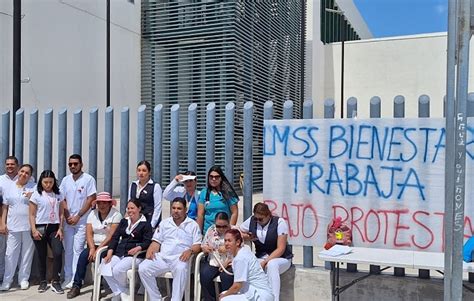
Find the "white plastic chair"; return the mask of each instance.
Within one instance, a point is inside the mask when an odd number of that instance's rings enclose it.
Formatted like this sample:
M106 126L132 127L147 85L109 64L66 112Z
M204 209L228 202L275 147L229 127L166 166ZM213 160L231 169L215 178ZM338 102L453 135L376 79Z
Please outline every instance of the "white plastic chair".
M202 259L205 255L206 254L202 252L197 255L195 262L194 277L194 299L197 301L201 301L202 289L200 283L200 263ZM221 281L220 276L216 276L214 279L216 296L218 296L220 292L219 284Z
M99 268L100 264L100 259L103 252L107 250L107 246L103 246L105 247L102 247L97 250L95 260L93 264L94 265L93 284L93 293L92 300L94 301L98 301L100 298L100 293L101 277Z
M191 299L190 293L191 291L191 275L195 269L193 271L193 262L196 266L195 260L196 256L194 255L193 254L189 260L190 262L190 266L186 281L185 291L184 298L185 301L190 301ZM162 298L164 298L170 296L171 296L171 290L169 280L173 280L173 276L171 272L167 272L157 277L158 278L165 278L166 280L166 285L167 295ZM148 295L146 291L145 292L144 301L148 301ZM194 275L196 279L196 275L200 273ZM199 257L201 253L197 256Z
M135 286L138 272L136 260L138 255L142 254L146 252L146 250L136 253L133 257L132 268L127 271L127 278L129 283L129 287L130 301L134 301L135 297ZM103 247L98 250L96 256L96 260L94 278L93 301L99 301L100 297L100 292L101 276L98 261L102 252L106 251L108 247Z

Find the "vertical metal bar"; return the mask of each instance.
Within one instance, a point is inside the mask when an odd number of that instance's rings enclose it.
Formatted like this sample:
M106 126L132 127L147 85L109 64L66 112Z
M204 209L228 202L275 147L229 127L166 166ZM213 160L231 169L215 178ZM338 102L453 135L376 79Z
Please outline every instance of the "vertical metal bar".
M137 128L137 162L139 162L143 160L145 160L145 146L146 140L145 142L146 124L146 118L145 113L146 107L145 105L141 105L138 109Z
M110 0L106 0L106 107L108 107L111 105L110 102L110 20L110 8L111 10L110 4Z
M471 34L470 21L470 7L471 1L467 0L460 0L458 8L459 14L457 19L458 23L457 38L458 43L457 56L456 92L455 101L456 106L454 110L453 120L455 121L454 134L454 140L445 140L454 142L454 164L447 168L453 169L454 177L449 179L447 178L450 182L446 183L445 186L454 185L454 193L447 198L453 198L453 216L452 261L452 279L451 300L462 300L463 262L462 253L464 234L465 187L466 161L466 142L467 112L467 104L469 73L469 51ZM447 124L449 119L446 119Z
M128 107L123 107L121 113L121 155L120 159L121 163L120 170L120 211L124 215L126 206L128 200L129 178L129 169L130 147L129 139L130 133L130 116Z
M273 119L273 105L274 105L272 101L266 101L264 104L264 120L268 120Z
M216 105L213 101L206 106L206 173L215 163L215 123Z
M289 100L288 100L284 102L283 107L283 119L292 119L293 117L293 102ZM292 246L291 245L289 246L290 250L292 250Z
M196 172L197 170L197 104L193 103L188 106L188 166L188 170Z
M354 97L350 97L347 101L347 114L346 118L355 118L357 115L357 99ZM349 272L354 273L358 271L357 266L357 264L349 263L348 262L346 268L347 272Z
M43 169L46 170L52 170L52 160L53 138L53 110L50 108L45 111L44 116L44 152L43 150L44 156L44 162Z
M380 97L376 96L375 96L370 99L370 118L380 118L381 116L381 101Z
M225 172L228 179L230 183L234 183L234 125L235 109L235 105L232 101L226 104L225 111Z
M312 268L313 266L313 247L311 246L303 246L303 266L306 268ZM313 103L311 100L307 100L303 102L303 119L312 119L313 117Z
M58 113L58 179L62 180L66 175L67 151L67 109L63 108Z
M252 208L253 186L253 122L253 113L254 107L253 102L249 101L244 104L244 145L243 149L244 161L244 185L243 189L244 205L244 221L252 215Z
M350 97L347 101L347 114L346 118L353 118L357 116L357 99L354 97Z
M78 109L74 112L73 117L73 153L77 154L82 155L82 109Z
M112 194L113 188L113 144L114 140L113 138L114 130L113 132L114 122L114 111L113 107L107 107L105 113L105 134L104 157L107 161L107 164L104 164L104 191L108 192Z
M163 106L164 105L160 104L155 106L154 111L154 140L153 149L154 147L153 156L153 177L156 182L162 183L162 153L163 155L162 148L162 124L163 116L162 114L163 110Z
M445 226L444 237L445 245L444 268L445 266L444 277L444 301L452 300L453 289L452 285L453 273L452 257L453 253L453 230L454 218L453 214L454 210L454 202L453 198L454 192L454 186L451 180L455 175L453 167L454 165L454 146L455 106L454 101L456 70L456 51L457 29L457 6L458 0L448 1L447 52L446 95L444 105L444 114L446 118L446 144L445 167L445 218L444 222Z
M11 111L7 110L3 112L2 113L2 130L0 151L1 151L0 173L2 174L5 173L4 162L6 157L9 156L10 152L9 153L10 145L10 112Z
M179 104L174 104L171 108L170 136L170 181L178 174L179 166L179 123L180 125L179 118L179 111L180 107Z
M24 145L23 141L24 137L24 110L25 109L21 108L19 110L15 112L16 119L15 120L15 134L14 132L15 140L15 149L14 153L18 160L20 165L24 163L23 157Z
M13 148L12 153L16 153L16 128L16 113L21 107L21 4L21 0L13 0L13 75L13 92L12 90L13 101L12 105L13 111L13 132L12 139L13 137L12 146Z
M394 99L394 107L393 114L394 118L404 118L405 116L405 98L401 95L397 95ZM405 269L403 268L398 267L394 267L394 276L396 276L400 277L405 276Z
M421 118L426 118L430 117L430 100L429 96L425 95L421 95L418 99L418 117ZM418 272L419 278L424 279L430 279L430 270L428 269L419 269Z
M90 110L89 115L89 167L88 171L91 176L97 179L97 173L98 151L98 108L95 107Z
M381 101L380 97L376 96L375 96L370 99L370 118L380 118L381 116ZM369 266L370 274L380 274L381 270L379 265L371 265Z
M327 119L334 119L335 115L335 101L332 99L326 99L324 102L324 118ZM329 270L332 270L335 264L327 261L325 263L325 268ZM334 277L333 279L335 280L335 273L334 271L332 272ZM334 280L332 285L336 286L335 285L335 281Z
M29 164L33 166L33 174L32 174L35 179L37 179L38 159L38 109L34 109L30 114L29 135Z

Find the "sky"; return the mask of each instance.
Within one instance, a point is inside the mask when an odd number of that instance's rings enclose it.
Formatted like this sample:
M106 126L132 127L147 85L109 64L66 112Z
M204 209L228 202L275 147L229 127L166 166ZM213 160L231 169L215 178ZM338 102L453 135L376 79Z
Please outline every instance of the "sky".
M438 32L447 31L448 0L353 0L354 4L358 7L359 11L369 28L374 38Z

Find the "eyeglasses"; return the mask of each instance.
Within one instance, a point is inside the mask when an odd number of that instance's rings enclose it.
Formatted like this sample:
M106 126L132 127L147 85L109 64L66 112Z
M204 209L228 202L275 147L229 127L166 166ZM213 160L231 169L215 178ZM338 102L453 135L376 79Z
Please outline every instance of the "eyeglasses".
M263 222L265 218L263 217L259 217L261 218L254 216L254 219L258 222Z
M76 166L80 164L79 162L72 162L68 163L68 165L69 167Z
M219 175L209 175L209 179L212 179L217 180L221 178L221 176Z
M216 228L221 229L227 228L230 226L228 225L215 225Z

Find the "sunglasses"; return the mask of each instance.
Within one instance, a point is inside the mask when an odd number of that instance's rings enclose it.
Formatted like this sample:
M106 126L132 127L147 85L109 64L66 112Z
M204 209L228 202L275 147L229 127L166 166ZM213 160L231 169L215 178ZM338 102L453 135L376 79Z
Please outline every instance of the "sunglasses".
M79 162L72 162L68 163L68 165L69 167L76 166L80 164Z
M258 222L263 222L265 218L262 217L260 218L254 216L254 219Z
M215 227L219 229L222 229L227 228L230 226L226 225L216 225Z
M219 175L209 175L209 178L212 179L217 180L221 178L221 176Z

